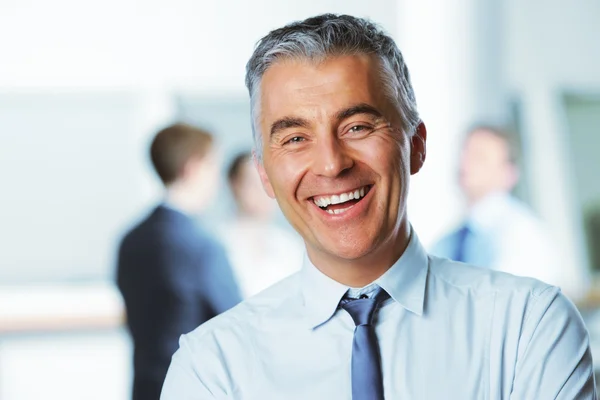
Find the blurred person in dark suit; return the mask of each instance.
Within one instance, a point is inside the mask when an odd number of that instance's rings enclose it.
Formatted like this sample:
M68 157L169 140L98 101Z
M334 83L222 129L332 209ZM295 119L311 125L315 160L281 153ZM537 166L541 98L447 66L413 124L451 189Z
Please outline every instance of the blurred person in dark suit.
M118 253L117 282L125 303L128 327L134 343L134 371L133 400L157 400L173 353L177 350L179 337L239 302L240 296L225 252L221 245L206 232L196 215L204 210L216 192L218 173L217 159L211 134L193 126L177 124L159 131L153 140L150 151L152 163L165 188L164 202L158 206L143 220L123 237Z
M244 297L249 297L258 293L275 283L301 269L304 247L302 242L295 232L291 232L276 224L274 219L278 204L265 193L257 171L253 164L251 151L244 151L234 157L228 169L228 183L236 205L236 214L219 228L219 233L226 248L242 293Z
M457 228L440 239L431 250L433 254L474 265L496 269L516 275L533 277L548 283L561 286L565 283L556 252L547 230L542 222L526 205L511 194L519 179L519 171L517 163L517 148L513 134L498 127L479 125L469 131L464 142L460 161L459 184L467 203L467 215Z

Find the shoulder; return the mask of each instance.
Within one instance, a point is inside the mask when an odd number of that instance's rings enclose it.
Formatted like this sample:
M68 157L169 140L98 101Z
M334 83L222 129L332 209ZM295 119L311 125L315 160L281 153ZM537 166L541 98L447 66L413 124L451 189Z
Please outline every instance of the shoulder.
M191 217L182 215L176 215L162 219L152 230L153 243L159 248L179 252L183 255L190 255L222 253L224 251L221 243L213 232L204 226L202 220L197 220Z
M186 341L192 350L215 346L224 341L230 345L234 342L241 343L250 339L253 332L277 322L280 316L292 311L294 307L298 305L300 299L298 274L296 273L256 295L245 300L234 307L204 323L194 330L184 336Z
M523 328L522 337L531 337L542 321L547 321L548 326L565 326L571 324L573 330L577 335L586 336L587 332L579 312L573 304L561 291L559 287L548 284L533 278L523 277L485 268L472 266L436 257L430 256L430 273L428 285L438 293L444 293L444 298L449 297L453 300L475 301L484 297L494 297L494 309L519 314Z
M256 339L262 337L264 332L271 332L284 325L294 316L289 314L301 297L297 295L298 280L293 276L284 280L255 296L248 299L204 323L191 332L181 336L179 349L174 356L174 361L187 366L192 371L194 375L212 381L225 382L227 376L245 376L253 371L248 370L249 365L254 365L261 357L256 348Z
M156 219L157 208L147 214L132 220L130 226L121 237L119 242L119 246L121 250L137 246L138 242L143 241L145 237L151 229L151 227Z
M520 293L533 296L538 296L547 291L556 292L560 289L542 282L536 279L517 276L487 268L474 266L434 256L429 256L429 262L431 279L438 281L444 285L454 288L457 290L478 294L492 293L499 294L513 294Z
M121 241L120 248L133 254L154 257L157 261L164 260L179 260L178 265L196 265L201 261L220 259L225 258L225 251L219 240L212 235L192 218L181 215L170 215L168 211L155 212L137 225L126 234Z

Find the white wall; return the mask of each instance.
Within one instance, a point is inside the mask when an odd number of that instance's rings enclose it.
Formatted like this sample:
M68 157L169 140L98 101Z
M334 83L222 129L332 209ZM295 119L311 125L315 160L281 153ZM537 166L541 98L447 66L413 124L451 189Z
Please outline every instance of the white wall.
M75 275L82 269L90 268L96 272L113 270L114 238L131 218L153 202L159 194L159 187L145 158L147 141L157 128L170 121L174 111L171 94L180 91L224 98L247 96L243 82L245 65L256 41L270 30L290 21L325 12L339 12L371 17L393 33L396 25L396 0L320 0L289 2L270 0L246 1L209 1L187 0L158 1L110 0L97 3L72 0L2 0L0 4L0 179L3 183L0 212L0 284L16 278L20 268L27 267L35 279L54 279L58 270ZM90 398L89 389L100 385L106 390L96 390L97 398L126 399L129 394L130 346L122 332L114 334L82 336L66 334L55 339L44 336L25 338L3 336L0 348L0 396L4 400L16 400L40 397L41 389L47 398L64 400ZM28 382L42 382L42 386L27 386ZM27 115L27 104L33 111Z
M270 30L288 22L323 12L340 12L371 17L393 32L396 23L395 0L380 0L368 2L335 0L288 2L269 0L223 2L219 1L174 0L169 2L159 1L109 0L98 3L69 0L56 0L49 2L38 0L21 1L9 0L0 4L0 48L3 60L0 64L0 87L93 87L138 86L158 88L193 87L208 91L244 93L243 80L245 64L251 53L255 42Z
M599 150L600 146L600 88L595 95L587 95L583 92L570 95L565 98L567 118L569 129L569 146L578 157L571 157L571 165L574 172L573 185L577 187L577 202L584 212L589 212L600 207L600 164Z
M456 186L457 157L463 132L470 123L489 120L499 121L508 116L508 100L512 97L521 103L526 177L534 208L546 222L558 246L565 266L564 289L574 296L585 287L587 261L582 247L584 242L577 201L573 192L573 175L566 120L561 95L566 90L589 92L600 91L600 3L594 0L576 0L567 4L558 0L508 0L501 2L490 0L424 0L417 2L403 0L399 6L398 42L409 65L421 114L428 128L428 159L422 172L413 179L409 204L411 217L425 243L429 243L460 219L464 206ZM600 148L599 138L589 145ZM599 185L591 180L588 185Z
M507 55L504 61L510 90L522 99L525 135L528 140L527 147L532 199L541 216L545 219L562 248L565 267L573 288L581 287L584 276L581 272L588 266L583 247L582 227L573 186L573 171L570 166L573 155L569 146L567 123L561 96L567 90L590 92L600 92L600 3L594 0L576 0L566 3L559 0L507 0L504 29L508 39ZM600 148L600 139L589 145ZM589 185L598 185L597 181L591 181Z
M411 214L427 243L459 217L447 214L431 200L441 198L445 207L460 210L460 200L453 183L456 160L449 156L457 149L458 134L477 108L484 109L473 94L482 91L487 73L507 81L487 91L499 99L504 86L521 97L524 107L524 127L528 136L533 201L564 247L565 259L582 266L580 224L573 216L574 200L569 190L568 156L564 151L565 122L558 95L563 88L600 88L600 53L598 35L600 4L594 0L575 0L567 5L557 0L506 0L496 19L489 17L492 3L467 0L413 2L409 1L380 0L375 2L345 1L278 2L270 0L229 2L177 0L168 4L158 1L111 0L96 4L71 0L57 0L52 2L7 0L0 4L0 92L74 90L129 91L139 98L131 141L141 147L151 132L167 120L172 110L167 97L173 90L197 91L216 96L246 96L243 84L244 66L256 40L268 30L291 20L326 11L344 12L372 17L397 37L411 68L421 110L430 127L430 154L425 170L413 183ZM149 203L159 190L151 175L143 175L144 163L136 166L140 182L140 205ZM9 152L16 144L9 138L19 132L2 132L4 152ZM29 163L23 168L33 174L35 163ZM13 238L2 236L3 243ZM503 39L493 36L502 32ZM469 53L475 49L479 56Z
M15 280L23 266L40 280L52 279L58 269L72 271L75 277L95 276L112 269L115 240L127 223L160 196L160 188L146 160L147 142L156 129L169 122L174 113L173 94L180 91L216 98L245 97L244 77L245 65L257 40L270 30L290 21L325 12L336 12L371 17L393 33L396 23L395 0L380 0L372 2L327 0L291 3L269 0L232 2L177 0L168 3L157 1L110 0L96 4L71 0L40 1L9 1L0 2L0 176L7 190L0 213L0 243L10 243L8 250L0 253L0 280ZM77 273L91 267L93 274Z
M0 341L0 398L4 400L32 400L36 399L59 400L123 400L130 399L130 388L132 376L130 368L132 356L128 333L119 330L114 332L81 333L69 335L53 334L16 337Z
M413 177L409 205L411 220L425 245L429 245L461 221L464 213L464 203L457 186L458 156L465 129L476 121L496 121L506 118L507 108L505 83L502 64L503 42L499 2L486 0L426 0L414 1L406 0L401 2L398 13L398 44L403 53L409 68L421 117L428 129L427 159L421 172Z

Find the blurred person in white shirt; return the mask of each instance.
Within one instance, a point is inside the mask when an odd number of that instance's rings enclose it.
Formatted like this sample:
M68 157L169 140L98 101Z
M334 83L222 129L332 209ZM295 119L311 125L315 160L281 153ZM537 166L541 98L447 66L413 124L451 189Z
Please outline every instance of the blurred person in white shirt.
M563 290L570 295L574 294L564 287L567 281L563 278L566 270L561 266L556 247L542 221L521 201L510 194L519 181L519 169L517 163L517 147L511 134L497 127L480 125L469 131L465 140L460 160L459 184L467 203L467 215L457 228L440 239L432 248L433 254L474 265L496 269L516 275L533 277L554 285L563 286Z
M263 189L260 179L252 160L252 155L250 151L238 154L232 161L228 169L228 182L236 207L235 217L220 227L219 233L227 250L243 296L249 297L260 292L275 283L297 271L301 268L304 249L303 243L294 231L286 229L274 222L278 206L273 199L269 198Z

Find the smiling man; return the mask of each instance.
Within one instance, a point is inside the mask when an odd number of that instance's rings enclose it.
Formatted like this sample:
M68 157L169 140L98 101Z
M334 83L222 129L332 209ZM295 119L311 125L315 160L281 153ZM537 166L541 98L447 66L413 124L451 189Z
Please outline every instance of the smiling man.
M556 288L535 280L477 268L427 255L408 220L406 207L410 175L418 173L425 160L426 129L419 117L407 67L393 40L369 21L348 16L322 15L272 31L260 41L248 64L246 82L250 93L258 170L267 193L276 199L288 220L303 237L307 254L301 271L182 337L163 388L162 400L239 399L345 399L362 400L401 399L595 399L593 368L586 329L576 309Z

